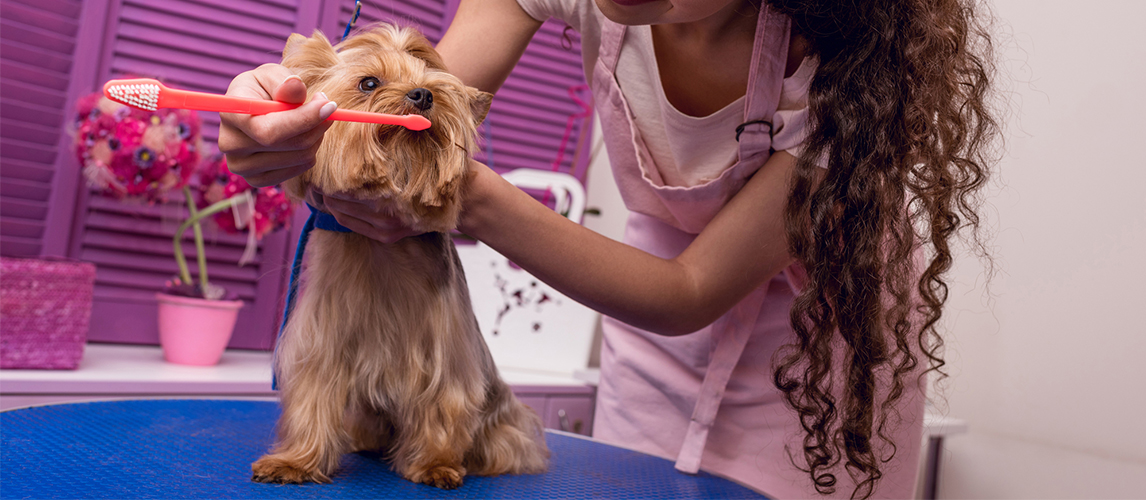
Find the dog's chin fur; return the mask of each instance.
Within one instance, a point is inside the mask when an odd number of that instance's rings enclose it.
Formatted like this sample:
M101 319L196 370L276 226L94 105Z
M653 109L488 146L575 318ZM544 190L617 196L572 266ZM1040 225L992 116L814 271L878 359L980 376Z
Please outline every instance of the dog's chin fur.
M462 267L448 231L456 225L462 184L477 125L488 111L490 95L466 86L447 72L432 46L416 31L381 24L334 47L318 31L310 38L292 34L284 51L283 64L300 75L311 93L321 91L344 108L399 114L418 111L405 97L411 89L424 88L433 93L433 106L422 112L434 123L428 131L414 132L393 126L337 122L326 132L314 169L288 182L288 193L300 200L310 186L327 193L340 192L375 201L412 224L439 230L387 245L356 234L315 230L307 246L301 292L277 347L276 370L283 404L274 451L252 464L256 482L329 482L344 452L364 450L381 451L396 471L409 480L448 489L460 486L466 473L482 475L536 473L546 470L548 456L538 415L518 401L499 376L472 311ZM376 77L383 85L369 93L357 86L364 77Z

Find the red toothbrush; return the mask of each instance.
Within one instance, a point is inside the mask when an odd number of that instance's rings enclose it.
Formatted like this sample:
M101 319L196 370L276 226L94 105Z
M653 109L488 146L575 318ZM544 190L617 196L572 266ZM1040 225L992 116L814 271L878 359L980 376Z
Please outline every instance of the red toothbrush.
M159 108L183 109L259 115L294 109L301 105L269 100L247 99L206 93L172 89L153 79L124 79L108 81L104 87L104 95L113 101L142 110L153 111ZM343 121L396 125L415 131L425 130L431 126L431 122L423 116L415 114L397 115L351 110L338 109L327 119Z

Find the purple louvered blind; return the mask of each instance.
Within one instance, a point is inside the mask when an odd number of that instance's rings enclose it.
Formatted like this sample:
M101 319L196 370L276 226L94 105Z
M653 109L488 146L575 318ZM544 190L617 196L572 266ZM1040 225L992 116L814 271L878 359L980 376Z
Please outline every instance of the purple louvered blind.
M433 43L437 43L446 29L445 20L448 7L446 0L372 0L363 2L361 13L355 26L360 27L377 22L383 22L416 27ZM339 22L336 31L326 33L334 41L340 40L346 25L352 16L355 4L354 0L340 0L340 8Z
M588 160L588 149L591 117L586 108L591 103L582 68L579 35L560 21L549 20L541 27L505 83L497 93L483 129L487 139L484 150L477 158L500 172L521 168L532 168L570 173L584 183Z
M191 0L152 1L146 0L124 0L113 3L114 18L102 57L108 62L101 70L101 80L134 76L157 78L177 88L222 94L236 74L265 63L280 61L282 45L291 32L312 30L317 17L319 1ZM176 273L170 242L178 221L187 214L183 198L177 194L166 204L150 206L120 202L92 195L79 212L71 255L97 264L97 277L90 340L154 344L157 340L154 293ZM242 267L236 265L246 243L245 236L208 232L207 255L212 281L238 294L246 302L229 347L266 349L272 346L277 330L283 280L288 263L288 231L275 232L263 238L255 261ZM215 113L201 113L204 122L203 133L211 151L218 136L219 116ZM190 230L183 239L184 252L193 263L195 251Z
M234 77L263 63L279 61L286 38L297 29L298 1L217 0L168 0L161 2L146 0L123 0L107 78L145 76L159 79L177 88L223 94ZM204 138L213 143L217 140L219 120L218 113L201 113L204 123Z
M79 0L6 1L0 2L0 255L37 257L43 253L45 233L57 158L66 152L59 151L65 118L71 106L68 97L69 80L72 69L82 4Z

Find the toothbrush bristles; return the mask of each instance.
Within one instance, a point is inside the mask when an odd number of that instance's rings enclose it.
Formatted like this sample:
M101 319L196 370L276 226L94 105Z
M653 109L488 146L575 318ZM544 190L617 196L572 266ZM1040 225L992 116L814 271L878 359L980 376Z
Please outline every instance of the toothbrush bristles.
M141 109L151 111L155 111L158 106L158 100L160 89L158 85L152 84L132 84L128 85L116 85L109 88L109 93L111 97L120 102Z

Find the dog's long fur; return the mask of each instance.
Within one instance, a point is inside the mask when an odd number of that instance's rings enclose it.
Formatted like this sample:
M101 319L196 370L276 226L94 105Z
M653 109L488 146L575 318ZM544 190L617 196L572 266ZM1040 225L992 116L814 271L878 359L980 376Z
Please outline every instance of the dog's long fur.
M427 131L415 132L392 126L337 122L325 134L314 169L288 182L287 191L300 200L311 186L325 193L343 192L372 202L406 221L437 231L386 245L357 234L314 230L307 248L301 291L277 349L276 367L283 408L274 451L253 463L254 480L264 482L329 482L344 452L375 449L384 453L396 471L409 480L446 488L459 487L466 473L482 475L544 472L548 456L538 415L518 401L499 376L472 311L462 267L448 231L456 225L468 154L475 149L475 130L489 109L491 95L466 86L448 72L430 44L413 29L379 25L334 46L318 31L310 39L295 33L287 42L282 63L301 76L311 94L321 91L344 108L399 114L421 112L434 123ZM422 111L406 94L419 87L431 91L434 105ZM382 84L367 92L358 85L370 76Z

